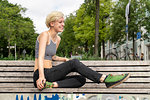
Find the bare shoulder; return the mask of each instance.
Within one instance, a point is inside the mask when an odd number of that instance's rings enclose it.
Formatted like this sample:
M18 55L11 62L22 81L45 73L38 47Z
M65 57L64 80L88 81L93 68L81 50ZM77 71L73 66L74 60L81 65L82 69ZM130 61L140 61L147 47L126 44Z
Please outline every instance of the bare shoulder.
M60 44L61 38L60 36L57 36L57 49L59 45Z
M59 36L57 36L58 41L60 42L61 41L61 37Z
M47 40L48 35L46 31L44 32L42 32L39 36L39 40Z

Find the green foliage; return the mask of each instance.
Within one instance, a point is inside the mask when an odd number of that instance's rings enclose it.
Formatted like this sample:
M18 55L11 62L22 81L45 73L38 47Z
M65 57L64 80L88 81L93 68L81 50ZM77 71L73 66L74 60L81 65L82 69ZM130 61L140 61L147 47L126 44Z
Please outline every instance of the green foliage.
M8 49L7 46L14 46L16 43L17 49L17 54L19 55L21 54L23 49L26 49L27 53L30 54L32 53L30 52L34 52L35 41L37 36L35 33L33 22L30 18L23 17L22 14L23 13L26 11L26 8L22 8L21 5L19 5L15 4L15 5L10 3L6 0L1 0L0 3L0 36L0 50L2 53L4 57L6 57L12 53L7 51L9 50ZM9 51L11 51L10 49Z
M85 44L90 45L94 44L94 40L95 26L95 18L90 16L91 15L85 14L87 13L86 10L86 4L82 4L79 10L77 10L77 15L75 20L75 24L73 28L75 32L75 36L78 41L80 41L80 45L83 46L87 47L85 45Z
M136 38L136 34L134 33L141 32L142 32L141 28L143 27L147 30L146 34L150 33L150 8L148 4L150 4L150 0L131 0L130 10L129 21L129 30L128 28L129 32L129 40L131 40L134 35L134 38ZM125 32L126 19L125 16L125 9L128 2L128 0L119 0L115 6L114 6L111 18L112 18L111 23L112 23L111 28L111 33L109 38L114 42L120 42L120 43L124 40L125 40L126 33ZM143 35L145 34L141 34Z
M60 36L61 38L61 42L59 47L57 51L57 53L59 56L63 56L70 57L71 54L73 50L76 43L74 31L73 32L74 21L75 15L74 17L71 13L70 16L66 18L65 23L64 30L61 34Z
M62 40L58 49L58 53L56 54L63 56L70 57L71 53L73 55L75 55L77 51L78 54L84 54L84 52L88 52L91 54L91 58L92 58L93 52L93 47L95 39L95 26L96 8L96 2L92 0L85 0L85 4L84 2L78 10L77 10L75 15L71 14L67 17L65 21L65 25L64 32L60 34ZM110 31L108 30L110 29L109 24L108 18L110 14L110 10L112 6L112 4L111 0L100 0L100 20L99 18L100 26L99 30L100 36L99 34L100 39L99 43L100 42L103 40L107 40L108 35ZM93 58L94 60L94 57Z
M95 2L89 0L82 4L80 8L78 9L76 13L75 26L73 27L76 35L75 36L78 41L80 41L80 42L83 47L87 43L88 46L90 46L94 45L95 37L95 19L96 15L95 13L96 9L95 6ZM110 31L109 30L109 24L107 20L108 20L107 18L109 17L110 13L110 11L112 4L111 0L100 0L100 16L99 23L100 21L99 30L99 34L100 32L99 38L100 36L100 41L98 42L101 42L103 40L107 40L107 36Z
M8 57L3 57L3 55L1 55L0 60L35 60L35 57L34 56L30 54L31 55L26 54L28 55L25 55L25 58L22 54L20 58L15 59L15 55L14 57L11 53Z
M96 57L90 54L90 52L82 54L82 59L79 60L103 60L99 57Z

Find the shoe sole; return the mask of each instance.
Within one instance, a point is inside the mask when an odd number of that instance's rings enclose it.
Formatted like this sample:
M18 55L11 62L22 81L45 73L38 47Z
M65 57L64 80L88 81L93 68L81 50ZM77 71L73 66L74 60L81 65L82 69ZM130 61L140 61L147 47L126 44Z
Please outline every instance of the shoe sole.
M121 81L107 88L112 88L118 85L119 85L128 79L130 75L130 74L129 72L126 78L125 78Z

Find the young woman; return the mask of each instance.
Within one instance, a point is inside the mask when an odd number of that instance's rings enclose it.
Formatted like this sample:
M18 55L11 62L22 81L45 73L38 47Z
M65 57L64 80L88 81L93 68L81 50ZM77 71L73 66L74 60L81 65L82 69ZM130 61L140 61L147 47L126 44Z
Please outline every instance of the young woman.
M35 63L33 79L34 81L34 86L41 90L44 88L54 87L69 88L74 88L83 86L85 84L86 80L85 78L87 78L97 83L105 82L107 88L111 88L125 81L129 76L129 74L113 75L109 74L108 76L101 74L87 67L77 59L70 60L66 58L56 56L56 52L59 45L61 39L58 35L58 32L63 32L64 26L64 14L58 11L54 11L47 16L46 20L46 24L49 29L48 31L45 31L41 33L38 37L36 42L35 55ZM64 61L65 62L61 64L54 67L52 65L52 60ZM77 72L81 75L65 76L71 72Z

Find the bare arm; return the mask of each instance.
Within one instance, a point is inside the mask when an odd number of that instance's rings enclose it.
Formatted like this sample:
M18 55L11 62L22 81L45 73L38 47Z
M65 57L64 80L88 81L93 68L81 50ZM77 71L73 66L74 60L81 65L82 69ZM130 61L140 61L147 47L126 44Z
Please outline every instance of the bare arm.
M40 89L44 88L43 82L44 84L46 80L44 74L44 68L43 64L44 66L44 61L45 49L46 47L48 34L45 32L41 33L41 34L39 38L39 55L38 59L39 71L39 79L37 81L37 87Z
M54 60L59 61L65 61L63 62L70 60L68 58L62 57L60 57L55 55L51 58Z
M68 61L69 59L64 57L60 57L55 55L52 57L52 60L61 61ZM58 38L57 42L56 49L58 48L61 40L61 39L58 35L57 40Z

